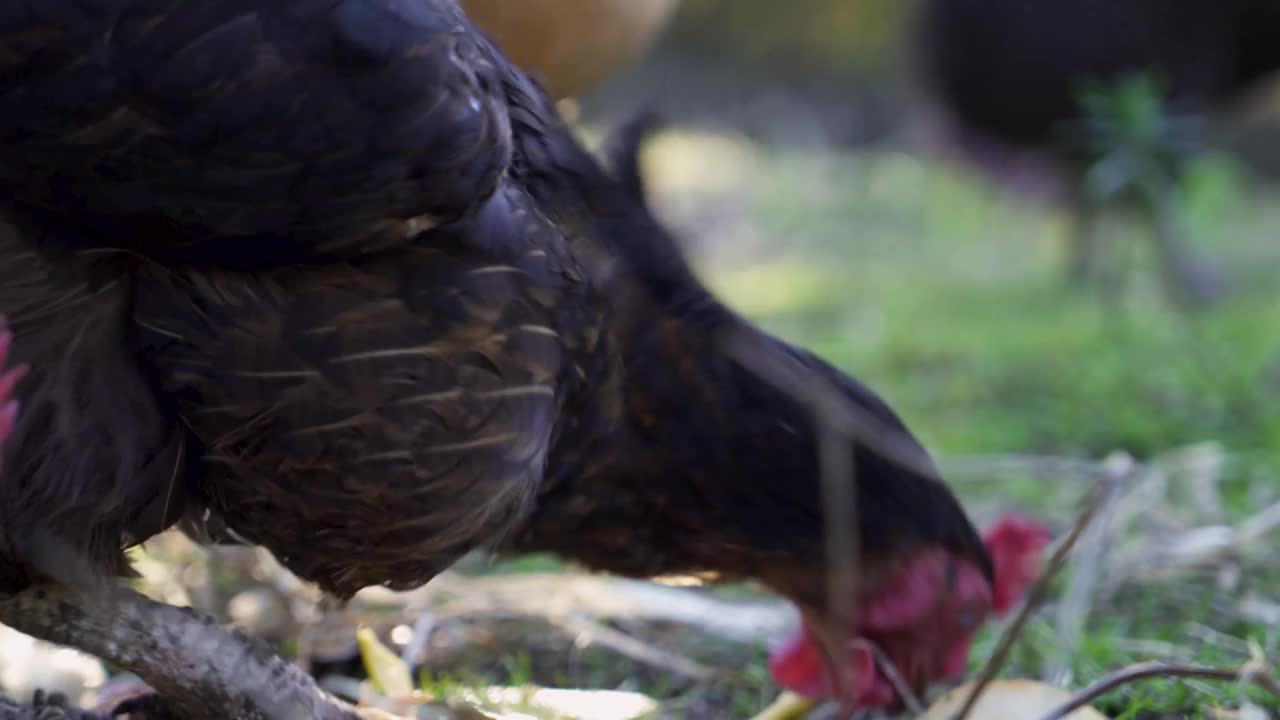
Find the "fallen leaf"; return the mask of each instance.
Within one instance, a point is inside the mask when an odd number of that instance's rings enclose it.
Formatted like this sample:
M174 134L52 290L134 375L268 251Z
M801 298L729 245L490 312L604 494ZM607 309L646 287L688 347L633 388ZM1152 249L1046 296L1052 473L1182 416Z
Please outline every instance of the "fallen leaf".
M986 688L968 715L968 720L1027 720L1041 717L1070 699L1073 693L1059 687L1028 679L993 680ZM938 699L918 720L950 720L962 706L972 688L972 682L953 689ZM1091 706L1085 706L1066 716L1065 720L1109 720Z

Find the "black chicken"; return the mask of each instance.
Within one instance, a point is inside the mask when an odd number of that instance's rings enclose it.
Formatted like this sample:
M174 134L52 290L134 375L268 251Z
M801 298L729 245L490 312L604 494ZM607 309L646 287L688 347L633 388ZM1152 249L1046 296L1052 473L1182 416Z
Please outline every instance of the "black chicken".
M1170 222L1165 202L1178 202L1171 189L1176 188L1200 131L1168 118L1194 117L1242 96L1280 68L1280 46L1275 41L1275 30L1280 27L1280 5L1271 0L1123 0L924 0L917 40L927 86L950 120L965 132L1013 151L1031 150L1047 154L1064 169L1080 216L1073 248L1072 277L1079 282L1094 279L1098 257L1092 223L1099 201L1085 186L1088 168L1125 141L1123 127L1113 138L1090 126L1100 119L1085 106L1084 94L1090 83L1114 90L1124 81L1145 72L1154 81L1167 108L1163 128L1141 139L1154 147L1140 148L1154 191L1130 193L1125 199L1154 221L1155 235L1169 293L1174 299L1194 304L1212 301L1222 290L1218 272L1193 253Z
M0 480L0 620L33 634L80 647L140 673L182 717L347 717L292 666L188 613L122 592L103 578L128 572L121 550L172 526L265 546L295 573L341 599L370 584L408 589L426 582L468 550L552 551L596 569L635 576L683 572L759 580L798 604L809 628L800 645L826 659L805 688L856 703L894 704L894 693L851 638L865 636L882 645L915 688L956 667L946 662L992 605L992 560L961 508L895 414L871 392L819 359L768 336L725 308L699 283L628 181L610 176L561 123L544 92L509 64L448 0L0 0L0 204L7 224L0 238L0 309L13 323L15 360L28 366ZM820 486L819 426L808 400L759 377L753 364L848 405L837 445L853 455L831 503ZM833 605L827 564L853 575L852 596ZM849 543L826 551L823 518L849 530Z

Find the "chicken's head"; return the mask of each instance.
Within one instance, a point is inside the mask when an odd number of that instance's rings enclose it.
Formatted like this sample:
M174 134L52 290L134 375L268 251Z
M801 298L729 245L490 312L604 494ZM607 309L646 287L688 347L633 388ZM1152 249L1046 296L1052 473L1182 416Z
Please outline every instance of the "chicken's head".
M804 696L837 698L844 706L896 708L901 702L892 674L918 695L933 681L953 679L963 673L973 632L994 612L1003 612L1017 602L1037 574L1049 531L1037 521L1013 515L1000 519L984 534L979 532L925 450L898 415L870 389L813 354L778 343L760 342L750 349L767 348L777 369L805 382L826 386L821 396L846 417L817 423L814 410L786 394L757 385L734 414L739 434L739 492L734 499L735 517L750 517L751 535L742 538L759 549L751 575L798 606L803 623L797 633L773 651L769 667L779 684Z
M930 681L958 679L964 672L973 633L992 612L1003 613L1017 603L1037 574L1041 554L1050 537L1047 528L1033 520L1012 515L997 522L982 537L993 564L992 583L974 561L941 547L924 547L885 567L880 574L864 577L850 613L842 615L802 606L803 626L770 654L770 669L776 681L791 691L810 697L835 697L845 708L866 707L897 708L901 703L894 681L876 656L877 649L912 691L919 694Z

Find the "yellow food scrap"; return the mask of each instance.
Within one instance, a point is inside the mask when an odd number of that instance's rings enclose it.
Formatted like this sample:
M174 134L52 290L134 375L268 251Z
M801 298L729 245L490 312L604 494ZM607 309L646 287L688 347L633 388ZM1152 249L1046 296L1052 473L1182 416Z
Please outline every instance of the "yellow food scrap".
M411 696L415 690L409 666L398 655L382 643L370 628L362 627L357 632L357 640L364 667L374 688L383 695L390 698L401 698Z

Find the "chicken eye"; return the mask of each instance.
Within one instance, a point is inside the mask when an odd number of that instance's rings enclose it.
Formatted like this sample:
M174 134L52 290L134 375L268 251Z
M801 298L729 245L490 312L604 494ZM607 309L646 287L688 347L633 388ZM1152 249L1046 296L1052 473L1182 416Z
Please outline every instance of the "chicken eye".
M973 608L960 610L956 615L956 622L960 629L964 631L969 631L975 629L979 623L979 613Z

